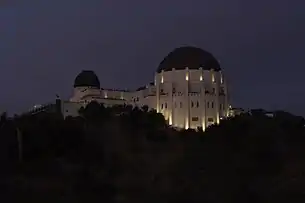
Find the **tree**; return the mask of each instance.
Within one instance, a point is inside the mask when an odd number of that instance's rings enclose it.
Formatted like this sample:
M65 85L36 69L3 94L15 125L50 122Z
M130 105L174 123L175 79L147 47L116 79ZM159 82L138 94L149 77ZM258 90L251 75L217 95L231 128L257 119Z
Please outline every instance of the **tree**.
M85 108L81 108L79 112L80 112L82 117L83 117L87 120L93 122L101 121L105 117L106 111L103 105L95 101L93 101L89 103Z
M3 112L0 117L0 127L1 125L1 124L5 123L7 120L7 113L5 112Z
M9 180L10 184L2 183L13 191L24 190L22 184L14 184L15 177L21 177L31 184L26 185L28 196L32 195L39 190L42 197L54 197L54 201L72 201L72 197L79 200L101 201L148 202L255 202L292 202L297 198L301 201L305 200L302 194L305 188L305 180L303 175L305 171L305 136L304 119L284 112L276 112L273 117L265 116L263 109L253 114L245 114L224 120L218 125L211 126L204 132L189 130L178 131L168 127L162 114L146 108L134 108L130 106L117 106L106 108L102 105L94 102L80 109L81 116L62 119L54 114L47 112L7 119L0 130L1 148L0 158L3 168L9 166L6 171L1 174ZM17 158L16 126L22 131L25 156L21 168L12 164ZM63 199L62 194L71 194L69 198Z

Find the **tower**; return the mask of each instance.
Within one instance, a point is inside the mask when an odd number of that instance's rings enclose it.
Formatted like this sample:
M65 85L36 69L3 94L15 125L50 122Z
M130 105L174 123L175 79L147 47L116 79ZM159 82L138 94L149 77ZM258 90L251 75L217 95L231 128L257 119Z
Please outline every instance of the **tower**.
M209 125L219 123L220 118L226 116L228 106L227 89L219 63L212 54L199 48L186 46L175 49L171 52L163 59L158 68L155 75L155 84L157 88L156 97L156 108L158 112L162 113L169 122L171 124L176 127L187 129L201 127L204 129Z

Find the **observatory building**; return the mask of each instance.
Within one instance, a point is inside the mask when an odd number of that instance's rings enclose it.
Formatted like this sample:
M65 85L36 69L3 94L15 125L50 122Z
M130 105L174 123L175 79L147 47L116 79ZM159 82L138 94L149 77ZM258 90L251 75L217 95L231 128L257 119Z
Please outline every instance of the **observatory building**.
M93 101L102 102L105 106L122 105L131 105L140 107L146 105L151 109L155 109L158 112L163 114L169 125L179 128L191 128L195 129L201 126L204 131L207 126L220 122L220 119L229 116L228 90L225 78L219 63L212 54L199 48L193 47L180 47L172 51L164 58L155 72L154 83L151 83L134 91L130 91L111 89L105 89L100 87L100 82L97 76L93 71L87 70L82 71L75 79L73 94L69 101L63 101L61 107L64 116L77 116L79 108Z

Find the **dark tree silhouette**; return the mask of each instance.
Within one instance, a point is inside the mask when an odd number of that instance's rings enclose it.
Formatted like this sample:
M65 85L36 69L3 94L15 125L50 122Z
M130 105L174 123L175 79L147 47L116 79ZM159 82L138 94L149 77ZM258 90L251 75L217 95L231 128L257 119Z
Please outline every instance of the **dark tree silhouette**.
M141 108L123 105L119 105L107 108L97 102L92 102L80 110L80 116L63 118L55 113L42 112L38 114L17 116L9 118L5 114L1 116L0 138L1 186L5 191L0 197L17 201L48 202L102 202L240 202L305 202L303 193L305 186L305 142L304 119L282 111L275 112L268 116L264 110L253 110L235 117L222 120L220 125L213 125L201 133L201 129L178 131L167 126L164 116L145 106ZM16 131L17 127L22 134L23 162L18 162L18 141Z

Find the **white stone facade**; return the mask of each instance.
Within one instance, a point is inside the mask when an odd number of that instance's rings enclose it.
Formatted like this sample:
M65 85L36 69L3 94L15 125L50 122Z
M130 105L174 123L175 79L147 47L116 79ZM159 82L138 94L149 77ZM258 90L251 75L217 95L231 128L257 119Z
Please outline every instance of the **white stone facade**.
M207 126L212 124L219 123L221 119L229 115L228 91L223 71L204 68L200 67L189 69L188 67L176 69L174 67L170 70L168 69L156 72L154 84L150 84L135 91L113 90L89 86L75 86L72 98L67 102L63 102L62 109L64 116L74 116L78 115L78 109L83 106L94 100L104 104L105 106L120 105L126 104L141 107L145 105L163 114L168 123L174 127L187 129L190 128L195 129L201 126L204 131Z
M156 74L156 84L157 94L155 99L157 104L156 107L157 111L163 114L170 124L176 127L183 128L193 128L201 127L204 129L211 124L218 123L221 118L228 116L228 93L223 74L219 70L218 72L211 70L211 71L200 68L197 70L190 70L187 68L184 70L177 70L173 69L172 71L163 72Z

